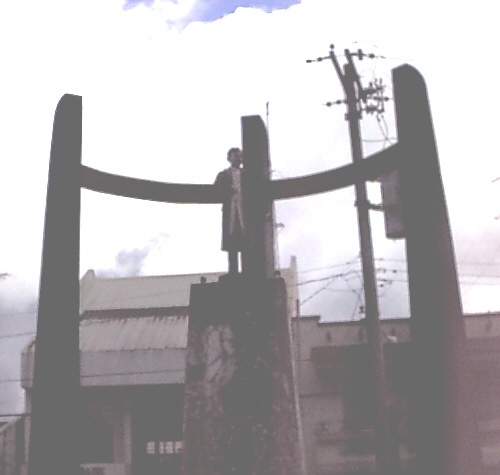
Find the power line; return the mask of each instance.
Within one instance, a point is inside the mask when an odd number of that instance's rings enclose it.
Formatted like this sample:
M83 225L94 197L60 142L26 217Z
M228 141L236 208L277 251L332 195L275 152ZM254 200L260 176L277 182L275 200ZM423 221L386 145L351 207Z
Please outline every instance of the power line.
M474 286L478 287L483 286L500 286L500 282L466 282L460 279L459 284L462 286ZM409 279L405 279L399 278L401 279L391 278L392 279L384 278L380 278L377 280L387 283L397 282L400 283L407 283Z
M14 312L16 313L0 314L0 319L5 318L9 318L23 316L29 316L33 317L37 315L37 312Z
M305 299L300 302L300 305L303 305L328 287L332 282L335 277L331 277L329 282Z
M362 139L363 142L372 143L379 143L381 142L385 143L388 141L394 141L398 139L394 137L390 138L388 136L387 138L381 139Z
M161 374L176 373L183 372L183 369L160 369L158 370L127 372L104 373L102 374L81 374L80 377L81 379L96 378L101 377L124 376L131 376ZM31 381L33 378L27 378L23 379L19 378L20 379L10 379L0 380L0 384L3 383L21 383L27 381Z
M355 315L360 313L360 311L363 293L361 287L357 293L357 298L355 303L351 317L351 321L354 321L355 319Z
M296 285L300 286L323 281L328 280L335 278L339 278L354 274L359 275L359 271L355 270L351 270L343 273L334 274L324 277L300 282Z
M489 262L471 261L457 261L458 266L459 265L468 265L489 266L500 266L500 263ZM400 258L390 258L378 257L380 258L375 258L375 260L382 261L394 262L398 262L407 263L406 259Z
M23 333L12 334L4 335L0 335L0 339L17 338L23 337L26 336L32 336L36 335L36 332L25 332Z
M359 258L358 256L355 257L343 263L335 264L327 266L316 268L308 269L301 271L298 272L298 274L313 272L320 270L328 269L349 265L351 265L358 262Z
M335 279L341 278L349 285L349 277L357 276L361 275L359 270L351 270L346 272L328 275L320 278L303 281L298 283L297 286L308 285L320 282L328 282L324 285L300 302L301 306L324 291L341 291L337 289L329 289L330 285L333 284ZM389 285L393 283L408 283L408 278L397 278L383 277L378 274L392 273L395 274L407 274L407 269L376 268L377 278L377 282L380 287L384 284ZM460 285L465 286L496 286L500 285L500 281L480 282L468 282L463 279L465 278L486 279L491 278L496 279L500 279L500 276L484 276L472 274L459 274L460 281ZM349 290L345 290L355 293L357 295L363 288L355 289L350 286Z

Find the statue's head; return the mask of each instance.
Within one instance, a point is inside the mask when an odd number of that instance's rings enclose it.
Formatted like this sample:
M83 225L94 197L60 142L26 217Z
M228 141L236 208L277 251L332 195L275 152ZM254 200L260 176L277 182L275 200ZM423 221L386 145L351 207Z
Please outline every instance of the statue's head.
M231 164L232 166L239 167L243 162L243 154L241 149L239 148L230 148L227 154L227 159Z

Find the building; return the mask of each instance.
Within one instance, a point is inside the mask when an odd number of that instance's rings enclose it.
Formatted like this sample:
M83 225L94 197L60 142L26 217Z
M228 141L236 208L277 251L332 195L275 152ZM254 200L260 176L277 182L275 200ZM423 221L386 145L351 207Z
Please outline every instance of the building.
M369 474L375 465L373 430L375 411L373 378L370 373L369 356L365 328L359 321L345 322L321 322L319 317L301 317L294 320L294 340L297 364L297 378L299 390L308 474ZM402 468L409 469L413 457L407 439L408 432L406 382L405 359L408 348L409 334L408 319L383 320L382 329L386 341L384 347L391 398L398 417L399 447Z
M80 281L80 324L81 376L82 394L85 407L82 422L81 442L84 472L89 473L102 473L109 475L172 473L179 473L182 437L184 381L190 285L199 283L202 278L207 282L215 282L222 273L213 273L165 276L99 279L93 271L88 271ZM29 435L35 341L22 354L22 383L26 393L26 460ZM289 289L289 305L292 315L296 315L297 272L295 259L292 259L290 268L280 271Z
M190 284L198 283L203 276L207 282L217 281L220 273L104 279L89 271L81 280L81 313L80 336L82 393L85 407L82 422L82 452L84 472L90 474L121 475L179 474L182 441L183 388ZM365 329L361 321L343 322L322 322L319 316L298 316L297 272L295 258L289 268L282 271L289 293L289 307L292 320L293 346L308 475L359 474L368 473L374 469L372 399ZM473 364L483 459L490 473L500 473L500 400L497 395L500 388L500 313L466 316L469 355ZM409 319L386 319L382 324L394 430L402 468L410 469L413 457L407 404L409 383L408 361ZM22 355L22 384L26 391L26 416L11 422L0 429L0 475L16 475L25 473L29 435L34 341Z
M22 417L11 420L11 421L0 426L0 475L20 475L25 459L25 421Z

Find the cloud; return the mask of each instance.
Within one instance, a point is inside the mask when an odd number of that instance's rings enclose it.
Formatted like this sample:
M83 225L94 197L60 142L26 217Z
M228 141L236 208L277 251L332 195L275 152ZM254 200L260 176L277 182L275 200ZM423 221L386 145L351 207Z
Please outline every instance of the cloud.
M146 6L149 7L153 6L155 0L126 0L124 5L123 8L124 10L128 10L136 7L141 4ZM172 3L176 3L178 2L174 2Z
M247 8L258 9L268 13L278 10L286 9L301 2L298 0L248 0L244 1L240 0L214 1L206 0L126 0L123 9L127 11L135 8L139 6L145 6L154 10L163 15L167 24L181 30L189 24L193 22L213 22L233 13L239 8Z
M0 413L22 413L24 404L23 393L20 382L20 368L21 364L19 355L33 337L36 326L36 316L37 300L35 295L28 289L23 289L15 279L17 278L13 277L8 279L0 280L0 403Z
M30 0L4 3L0 17L0 41L7 46L0 58L5 73L0 91L1 156L9 159L0 177L0 217L3 227L1 254L2 270L17 277L0 280L0 298L14 302L20 294L35 295L39 277L47 173L54 109L64 92L83 95L83 163L107 172L161 181L185 183L212 183L218 171L226 167L226 149L240 144L240 116L258 114L265 118L265 104L269 102L270 149L275 178L294 177L334 168L351 161L344 106L324 107L325 102L344 98L341 86L330 62L306 64L304 60L326 55L332 41L341 55L344 48L361 49L387 57L358 63L365 82L381 76L388 84L392 67L407 62L419 68L427 81L458 262L492 263L487 270L499 274L500 253L496 238L499 234L499 196L489 198L485 191L500 174L496 151L495 110L487 101L463 101L463 84L478 84L474 68L457 68L465 57L474 57L478 64L493 64L487 45L494 44L498 37L493 8L473 8L464 4L455 7L451 23L448 9L425 0L411 13L403 2L384 0L376 8L388 26L384 28L368 14L359 14L370 2L329 2L321 0L257 3L214 2L211 10L199 1L126 1L120 0L75 2ZM220 249L220 208L212 205L170 205L107 196L84 190L82 194L81 270L102 269L117 273L168 274L225 270L228 258ZM327 277L335 271L328 269L309 274L310 269L340 265L359 256L353 191L279 202L277 220L286 226L277 233L282 265L286 266L291 255L297 255L301 280ZM319 314L329 319L355 317L361 282L353 277L348 283L340 278L308 301L303 312ZM478 277L464 290L466 310L498 310L498 285L483 285ZM385 240L381 215L372 213L375 258L404 259L404 243ZM382 316L403 316L405 283L379 276L393 282L380 289ZM383 137L374 116L362 119L363 138L375 140ZM302 300L320 289L324 280L300 287ZM150 248L151 237L168 231L168 245ZM485 265L462 267L467 274L485 274ZM390 136L394 136L392 101L386 113ZM476 25L465 45L463 25ZM364 143L366 153L374 153L381 142ZM273 4L283 9L267 14ZM355 22L334 20L355 17ZM421 35L421 25L426 24L426 35Z
M139 275L143 266L145 260L149 254L150 250L148 245L147 247L141 249L137 248L130 250L122 250L117 254L116 259L117 268L118 268L121 274L128 276L135 276Z
M222 2L218 2L198 0L193 6L189 16L189 21L195 21L208 22L217 20L229 14L234 13L237 8L250 8L259 9L268 13L276 10L285 9L296 4L300 3L300 0L279 0L275 1L271 0L249 0L245 1L231 0Z
M153 238L145 245L141 247L137 247L130 249L123 249L118 252L115 257L115 264L114 268L101 270L98 269L96 272L99 277L132 277L141 275L144 267L148 258L153 252L161 250L164 243L168 238L168 234L162 233Z

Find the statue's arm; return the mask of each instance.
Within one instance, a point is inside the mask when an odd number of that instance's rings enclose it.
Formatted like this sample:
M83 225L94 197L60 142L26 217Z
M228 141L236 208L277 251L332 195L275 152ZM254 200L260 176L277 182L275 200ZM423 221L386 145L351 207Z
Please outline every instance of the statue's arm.
M226 170L219 172L213 185L220 191L226 191L229 187L230 189L230 179L229 175Z

